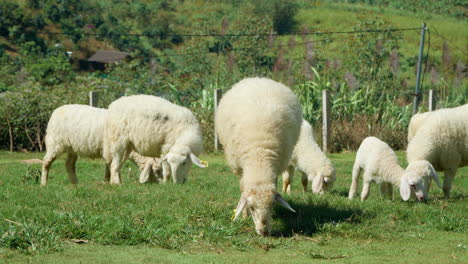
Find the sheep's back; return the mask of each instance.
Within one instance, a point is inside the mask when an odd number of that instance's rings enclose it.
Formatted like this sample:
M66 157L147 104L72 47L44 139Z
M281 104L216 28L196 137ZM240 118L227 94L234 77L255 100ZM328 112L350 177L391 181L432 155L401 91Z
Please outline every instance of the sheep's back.
M80 155L95 158L102 156L103 134L105 122L107 115L107 110L84 105L65 105L54 110L48 123L46 135L46 145L49 147L61 147L66 150L75 152Z
M288 87L268 79L260 78L247 78L236 84L223 96L217 111L215 123L220 142L223 144L228 161L233 168L242 167L252 160L264 159L278 166L277 170L284 170L286 166L299 135L300 126L302 119L301 107L296 97Z
M136 95L134 96L122 97L112 103L109 107L109 118L107 124L108 128L115 140L119 137L130 141L132 145L138 153L147 156L160 156L161 152L167 152L172 145L177 141L182 139L190 142L194 148L193 152L197 154L201 151L201 134L198 121L189 109L173 104L166 100L155 96L145 95Z

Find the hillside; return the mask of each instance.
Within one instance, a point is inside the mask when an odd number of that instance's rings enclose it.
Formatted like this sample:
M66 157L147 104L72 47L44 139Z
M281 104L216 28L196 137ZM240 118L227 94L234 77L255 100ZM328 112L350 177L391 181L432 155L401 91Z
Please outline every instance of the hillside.
M247 76L266 76L285 83L295 90L302 103L305 118L319 127L321 116L321 90L328 89L333 93L332 111L335 122L335 150L354 149L363 136L370 134L377 135L388 140L394 148L404 148L406 142L403 136L410 117L415 85L415 76L422 22L427 23L421 97L431 88L437 92L439 100L438 107L448 107L466 103L468 96L467 68L468 58L468 38L467 5L462 1L449 0L439 1L378 1L304 1L268 0L256 1L203 1L197 0L175 1L97 1L85 0L49 1L27 0L19 1L8 0L0 2L0 134L0 148L40 150L46 124L51 111L58 106L67 103L87 103L88 91L99 91L99 107L106 107L113 100L123 95L142 93L159 95L192 109L202 121L207 142L211 142L212 130L213 89L227 90L233 83ZM103 71L91 71L87 59L98 50L126 51L131 55L122 63L105 63ZM354 126L361 122L367 122L369 126L359 129ZM356 134L351 144L348 135L350 131ZM420 109L427 109L424 102Z

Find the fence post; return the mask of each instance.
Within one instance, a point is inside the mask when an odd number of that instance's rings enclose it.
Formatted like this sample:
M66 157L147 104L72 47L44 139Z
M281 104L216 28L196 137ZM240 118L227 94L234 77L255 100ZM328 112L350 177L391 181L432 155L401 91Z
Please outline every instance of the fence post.
M89 94L89 105L95 107L97 107L98 101L98 92L92 91L90 91Z
M328 90L322 90L322 114L323 124L322 128L323 132L323 150L325 153L329 152L329 148L330 128L330 94Z
M430 89L429 92L429 100L428 105L429 111L434 111L436 108L436 95L434 90L432 89Z
M424 46L425 32L427 28L425 23L423 23L421 31L421 36L419 53L417 65L417 71L416 82L414 98L412 115L416 114L418 110L418 107L420 99L420 84L421 74L422 62L423 52Z
M218 108L218 104L222 96L222 90L220 89L215 89L214 92L214 116L216 116L217 108ZM214 149L215 151L219 151L220 147L219 140L218 142L218 137L215 130L214 131Z

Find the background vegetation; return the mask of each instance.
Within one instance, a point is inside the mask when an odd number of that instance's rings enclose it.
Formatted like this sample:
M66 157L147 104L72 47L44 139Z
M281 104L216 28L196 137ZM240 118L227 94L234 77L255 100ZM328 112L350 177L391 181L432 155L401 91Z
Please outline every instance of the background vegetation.
M305 117L318 128L321 122L321 89L332 91L332 149L336 151L356 149L363 138L369 135L378 136L397 149L404 149L406 144L406 128L410 118L421 23L426 22L429 28L425 50L425 71L422 88L423 94L427 94L428 89L435 89L439 97L438 107L448 107L467 103L468 87L466 76L468 27L466 16L467 5L462 1L405 1L401 0L383 1L285 1L211 1L190 0L180 1L100 1L82 0L45 1L29 0L17 1L8 0L0 2L0 148L14 150L44 150L43 140L47 121L54 108L67 103L87 103L87 92L99 91L99 107L106 107L110 102L123 95L143 93L161 96L192 109L201 121L204 131L206 149L210 152L213 133L213 89L227 90L234 83L247 76L266 76L289 85L301 99ZM131 52L131 59L109 66L102 72L87 72L82 65L99 48ZM385 31L348 34L330 34L339 31L367 31L376 29ZM414 30L398 31L384 30L396 28L415 28ZM423 96L422 112L427 108ZM72 51L71 57L66 56L66 51Z

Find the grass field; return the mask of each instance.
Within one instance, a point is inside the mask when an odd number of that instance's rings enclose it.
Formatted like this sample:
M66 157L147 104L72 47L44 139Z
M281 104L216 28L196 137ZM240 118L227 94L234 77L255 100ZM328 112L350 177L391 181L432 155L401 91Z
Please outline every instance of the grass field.
M202 157L211 163L208 169L192 168L188 183L184 185L164 184L139 185L137 181L138 171L133 164L126 164L123 169L123 186L112 186L102 183L104 164L99 160L80 159L76 171L81 184L72 187L66 175L63 158L52 165L49 186L42 188L38 185L39 165L26 165L19 163L21 159L42 158L41 152L32 154L0 152L0 263L236 263L309 263L313 262L348 263L468 263L468 228L466 193L468 189L468 168L461 169L456 176L451 200L442 199L442 192L433 186L429 203L402 202L396 189L393 201L381 198L377 186L372 186L369 200L363 203L358 200L349 201L346 197L350 181L350 175L355 153L331 154L331 158L337 169L337 182L333 191L323 196L302 193L298 176L294 180L292 194L284 196L298 213L294 214L278 206L274 209L273 236L264 238L255 234L251 218L234 222L230 220L239 198L238 179L232 175L222 155L206 155ZM404 154L398 153L403 162Z

